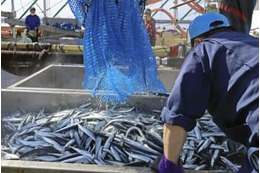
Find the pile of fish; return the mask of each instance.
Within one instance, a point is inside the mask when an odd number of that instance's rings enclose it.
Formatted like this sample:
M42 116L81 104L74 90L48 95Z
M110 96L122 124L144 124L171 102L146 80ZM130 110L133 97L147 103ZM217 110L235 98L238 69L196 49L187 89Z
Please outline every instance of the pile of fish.
M244 156L246 151L244 146L233 141L227 138L225 134L220 130L212 120L212 118L209 114L205 114L203 117L197 120L197 124L193 130L188 133L188 136L183 148L182 154L180 159L184 163L183 167L186 169L199 170L224 170L233 172L237 172L239 169Z
M106 110L100 110L91 107L91 103L86 103L76 108L63 110L59 110L53 113L46 113L43 109L35 113L25 111L20 109L13 113L2 117L2 146L1 150L3 159L12 159L69 163L77 163L107 165L130 166L150 166L163 154L163 124L160 120L160 110L155 110L148 112L137 111L137 107L120 106L120 107L115 106ZM225 170L236 171L239 166L229 161L235 158L243 156L244 152L243 146L237 144L227 139L227 138L212 121L210 115L206 115L197 121L197 125L193 131L189 132L181 157L185 169L206 170Z
M147 114L135 112L135 107L124 107L118 108L114 107L105 111L95 110L90 107L90 103L86 103L76 108L59 111L51 114L45 113L43 109L36 113L28 113L22 110L19 110L13 114L6 116L2 119L2 123L4 134L9 134L2 141L2 153L5 159L10 159L31 160L57 162L70 163L85 163L103 165L145 165L150 163L161 155L163 142L162 137L162 124L158 118L158 113Z

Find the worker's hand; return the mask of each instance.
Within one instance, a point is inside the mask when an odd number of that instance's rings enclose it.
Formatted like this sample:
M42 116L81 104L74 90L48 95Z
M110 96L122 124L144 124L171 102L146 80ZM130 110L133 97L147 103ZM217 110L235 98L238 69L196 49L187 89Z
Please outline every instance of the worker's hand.
M165 155L163 155L160 162L158 167L159 171L159 173L184 173L184 171L181 165L178 165L182 168L180 168L177 166L172 162L166 159Z

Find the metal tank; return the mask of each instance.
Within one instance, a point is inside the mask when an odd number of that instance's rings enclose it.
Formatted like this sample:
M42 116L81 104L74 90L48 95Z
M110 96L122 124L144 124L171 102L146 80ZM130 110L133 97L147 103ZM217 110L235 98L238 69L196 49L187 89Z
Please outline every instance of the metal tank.
M38 90L50 90L69 91L73 92L75 91L79 92L83 92L82 83L84 79L85 71L84 66L80 65L51 65L33 74L9 87L10 88L15 89ZM178 75L180 70L167 67L158 68L158 76L161 80L166 89L170 92L173 86Z

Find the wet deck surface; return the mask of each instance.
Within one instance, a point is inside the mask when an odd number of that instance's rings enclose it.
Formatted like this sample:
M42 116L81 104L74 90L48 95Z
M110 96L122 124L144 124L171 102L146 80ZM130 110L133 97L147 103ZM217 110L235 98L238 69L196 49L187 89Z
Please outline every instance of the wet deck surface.
M19 81L25 78L27 76L18 76L7 72L1 69L1 88L3 89L8 87L13 84L14 84Z

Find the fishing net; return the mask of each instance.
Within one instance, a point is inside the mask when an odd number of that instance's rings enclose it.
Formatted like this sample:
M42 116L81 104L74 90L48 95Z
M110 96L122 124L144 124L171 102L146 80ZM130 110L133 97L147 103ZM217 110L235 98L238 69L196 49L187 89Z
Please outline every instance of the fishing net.
M109 102L113 104L122 103L126 102L128 97L135 92L149 92L164 93L167 91L157 76L157 68L153 51L150 45L149 38L140 13L142 6L141 0L68 0L69 5L77 20L85 27L84 40L84 54L85 76L83 84L84 89L91 90L93 95L99 98L104 102Z

